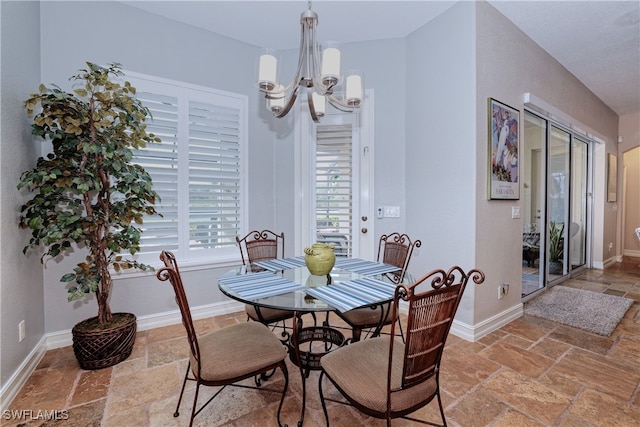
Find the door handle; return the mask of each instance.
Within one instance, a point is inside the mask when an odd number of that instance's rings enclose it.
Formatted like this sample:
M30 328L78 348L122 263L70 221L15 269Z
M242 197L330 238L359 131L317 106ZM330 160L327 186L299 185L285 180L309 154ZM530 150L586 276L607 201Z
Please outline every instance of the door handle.
M362 233L365 234L369 231L368 230L366 227L363 227L361 230Z
M363 222L366 222L368 219L368 217L366 216L362 216L361 218Z

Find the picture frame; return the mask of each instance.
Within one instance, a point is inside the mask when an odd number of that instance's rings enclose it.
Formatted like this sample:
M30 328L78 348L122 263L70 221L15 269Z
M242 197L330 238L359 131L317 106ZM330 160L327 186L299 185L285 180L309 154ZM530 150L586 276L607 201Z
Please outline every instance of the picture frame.
M488 98L488 146L489 150L488 161L488 200L519 200L520 196L519 167L519 160L520 154L519 145L520 123L519 110L494 99Z
M610 153L608 154L607 175L607 202L617 202L617 155Z

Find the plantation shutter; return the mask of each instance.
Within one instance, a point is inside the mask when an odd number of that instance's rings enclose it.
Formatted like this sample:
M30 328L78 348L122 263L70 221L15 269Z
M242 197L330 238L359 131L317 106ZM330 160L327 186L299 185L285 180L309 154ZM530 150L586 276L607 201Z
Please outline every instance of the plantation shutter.
M352 124L342 125L317 125L316 130L316 174L315 183L316 191L315 210L317 237L318 242L334 244L336 256L351 256L353 245L352 224L353 200L352 157Z
M189 232L191 248L210 248L236 245L235 238L239 233L240 211L240 115L237 109L213 105L200 102L191 102L189 109Z
M235 237L239 234L243 220L244 183L242 161L244 141L246 137L246 97L219 91L150 78L132 79L131 84L137 88L136 96L150 111L152 116L146 120L147 131L160 138L162 142L148 144L146 148L134 151L134 161L139 164L151 175L154 190L159 194L160 200L156 202L156 210L163 216L145 216L142 228L140 256L144 259L158 259L147 255L170 249L183 258L211 260L213 255L236 256Z
M160 200L156 202L156 210L162 215L145 216L142 228L143 232L141 236L141 253L159 252L163 250L169 250L174 251L178 249L178 98L171 96L161 95L138 91L137 96L150 110L153 118L147 120L147 131L160 138L163 142L147 144L146 148L135 151L135 161L139 164L151 175L154 189L160 196Z

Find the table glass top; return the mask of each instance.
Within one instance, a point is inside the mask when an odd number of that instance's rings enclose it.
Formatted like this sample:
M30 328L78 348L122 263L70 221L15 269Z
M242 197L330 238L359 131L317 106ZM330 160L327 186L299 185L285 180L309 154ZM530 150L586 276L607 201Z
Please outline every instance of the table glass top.
M299 311L327 311L337 309L347 310L356 306L364 306L372 303L391 301L395 285L383 276L372 276L343 269L335 268L326 276L313 276L305 266L276 271L266 271L254 266L241 266L228 272L219 279L219 288L226 295L236 300L269 308ZM292 290L275 295L254 297L251 293L256 287L258 282L281 292L288 289ZM341 287L347 290L347 301L332 299L334 292L338 292ZM365 287L358 294L358 286ZM327 290L328 285L336 285ZM324 301L334 301L333 305Z

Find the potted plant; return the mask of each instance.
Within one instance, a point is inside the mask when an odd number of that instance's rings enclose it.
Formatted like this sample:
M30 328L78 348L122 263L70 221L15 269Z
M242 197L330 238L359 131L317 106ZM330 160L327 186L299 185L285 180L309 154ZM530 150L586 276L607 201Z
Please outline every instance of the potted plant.
M42 263L46 257L57 259L74 251L74 245L88 252L86 258L59 280L68 284L68 300L73 301L94 292L98 306L98 315L75 325L72 331L74 353L83 369L99 369L119 363L130 355L136 333L136 316L130 313L111 313L109 302L112 285L111 269L117 272L127 268L154 269L120 254L125 251L132 255L138 252L143 216L156 214L154 204L158 194L153 190L151 176L139 165L132 163L132 150L160 140L146 130L145 121L150 112L135 96L135 89L127 82L120 84L117 79L123 74L118 63L104 67L88 62L87 67L71 78L75 88L71 94L54 85L50 88L40 84L39 93L31 95L24 105L29 115L33 116L32 133L52 143L52 153L38 159L36 167L21 174L18 189L26 188L34 194L21 208L19 227L31 229L31 239L22 252L43 247Z
M551 221L550 223L549 236L549 273L557 275L563 273L563 258L564 240L563 238L564 224Z

